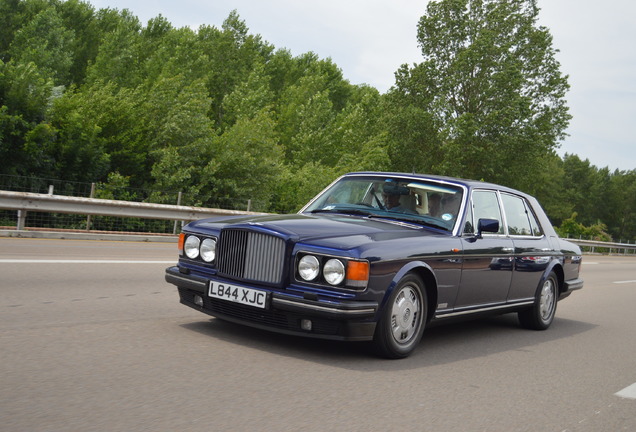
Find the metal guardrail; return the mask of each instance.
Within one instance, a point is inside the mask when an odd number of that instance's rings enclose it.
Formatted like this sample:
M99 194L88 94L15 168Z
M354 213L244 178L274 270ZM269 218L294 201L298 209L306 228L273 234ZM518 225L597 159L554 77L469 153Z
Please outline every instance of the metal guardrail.
M16 230L25 230L26 212L47 212L105 216L127 217L181 221L190 221L215 216L246 215L256 215L264 213L244 211L161 204L144 203L90 198L8 191L0 190L0 209L18 211L18 221ZM636 253L636 244L607 242L568 238L567 240L584 247L589 247L594 254L596 248L608 249L610 254L614 250L618 253Z
M623 243L617 242L607 242L591 240L577 239L567 238L565 239L582 247L589 247L591 253L595 253L596 248L601 248L609 250L609 254L612 254L614 249L618 253L629 254L636 253L636 244Z
M216 216L263 214L262 213L232 210L161 204L144 203L124 201L42 194L24 192L0 191L0 209L18 210L18 218L17 229L23 231L27 212L46 212L123 217L185 221L190 221L207 217Z

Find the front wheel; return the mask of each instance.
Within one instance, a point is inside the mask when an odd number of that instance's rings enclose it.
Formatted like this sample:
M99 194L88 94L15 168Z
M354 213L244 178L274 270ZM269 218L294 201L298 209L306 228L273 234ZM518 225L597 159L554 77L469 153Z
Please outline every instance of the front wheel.
M379 354L388 358L404 358L411 354L421 340L426 321L427 305L423 282L416 274L407 274L398 284L392 293L383 311L382 316L377 325L374 340L374 344Z
M545 330L550 326L554 318L556 310L558 297L558 280L555 273L551 272L548 276L538 288L535 303L530 309L525 310L518 312L519 321L524 328L539 330Z

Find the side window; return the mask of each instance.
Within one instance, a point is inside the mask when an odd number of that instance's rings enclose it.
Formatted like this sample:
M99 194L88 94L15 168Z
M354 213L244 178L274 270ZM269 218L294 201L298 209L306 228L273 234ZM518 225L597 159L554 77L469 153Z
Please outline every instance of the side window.
M474 191L472 197L473 201L474 221L474 226L476 227L479 219L485 218L490 219L494 219L499 221L499 229L498 234L504 234L504 229L503 222L496 191Z
M508 231L510 235L528 236L532 235L532 230L529 217L529 212L522 198L515 196L506 194L502 194L502 199L508 227Z

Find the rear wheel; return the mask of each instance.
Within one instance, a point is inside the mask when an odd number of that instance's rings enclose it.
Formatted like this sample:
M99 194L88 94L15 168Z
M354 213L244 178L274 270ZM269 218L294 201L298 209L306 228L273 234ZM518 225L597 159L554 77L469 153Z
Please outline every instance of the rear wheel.
M385 307L380 320L377 325L374 340L375 347L379 354L388 358L404 358L411 354L417 346L421 339L426 321L427 305L423 282L416 274L407 274L398 284L392 293Z
M521 325L525 328L537 330L545 330L550 326L554 318L556 310L558 297L558 280L555 273L551 272L548 276L538 288L535 303L532 308L519 312L518 315Z

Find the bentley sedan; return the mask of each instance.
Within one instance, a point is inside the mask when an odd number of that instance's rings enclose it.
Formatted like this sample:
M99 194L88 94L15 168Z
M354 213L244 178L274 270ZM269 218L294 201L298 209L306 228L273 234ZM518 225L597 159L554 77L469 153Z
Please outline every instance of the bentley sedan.
M342 176L325 189L296 214L222 217L199 220L186 225L180 235L178 265L166 269L166 281L177 286L181 303L217 318L262 329L301 336L350 341L371 341L379 354L389 358L405 358L417 347L427 326L456 318L516 312L522 328L546 330L554 320L557 302L583 286L580 276L581 250L574 244L559 238L536 199L519 191L489 183L436 176L392 173L358 172Z

